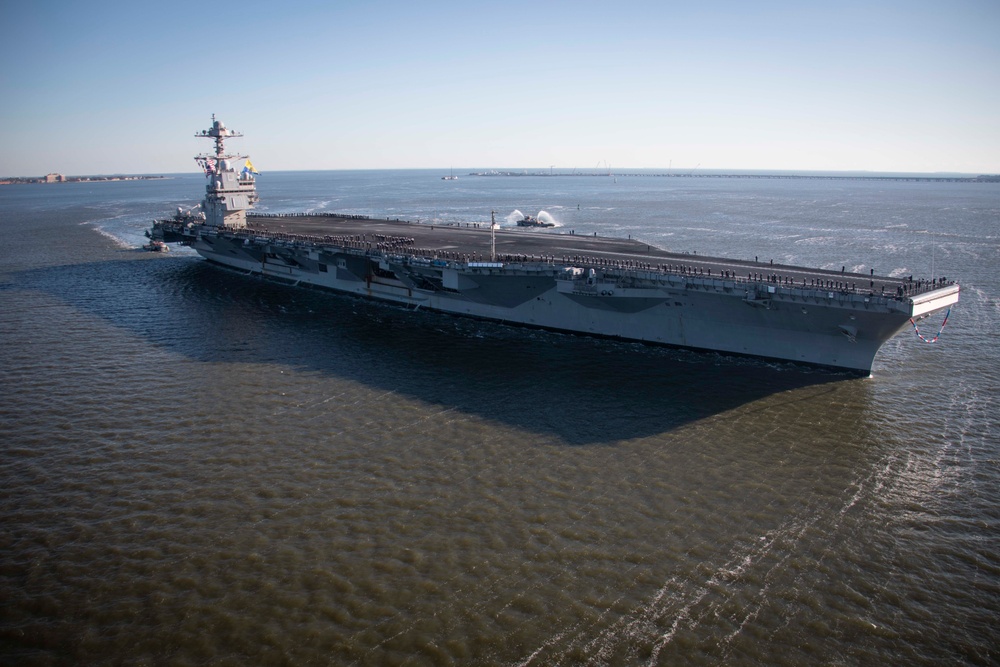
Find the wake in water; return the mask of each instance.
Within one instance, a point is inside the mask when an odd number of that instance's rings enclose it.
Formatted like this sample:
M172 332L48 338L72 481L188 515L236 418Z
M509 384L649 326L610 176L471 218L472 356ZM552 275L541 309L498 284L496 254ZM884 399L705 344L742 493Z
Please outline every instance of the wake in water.
M136 250L142 248L150 241L146 234L150 228L153 215L145 213L139 214L127 214L80 223L89 227L112 242L117 248L125 250ZM179 244L172 244L171 249L194 255L194 251Z
M108 230L106 223L111 221L97 221L93 222L81 223L84 225L90 226L98 233L111 241L117 247L121 249L134 249L140 247L141 243L137 244L123 238Z
M147 243L146 231L150 229L154 215L149 213L131 213L117 215L83 223L86 226L90 226L101 235L109 239L118 247L124 249L138 249Z

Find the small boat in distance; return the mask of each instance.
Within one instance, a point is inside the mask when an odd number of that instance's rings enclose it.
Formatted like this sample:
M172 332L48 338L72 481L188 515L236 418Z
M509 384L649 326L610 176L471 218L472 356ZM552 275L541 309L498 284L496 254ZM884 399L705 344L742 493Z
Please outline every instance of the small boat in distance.
M554 223L545 222L529 215L526 215L525 217L517 221L517 226L526 227L537 227L548 228L555 227Z
M450 175L441 177L442 180L458 180L458 176L455 176L452 168Z

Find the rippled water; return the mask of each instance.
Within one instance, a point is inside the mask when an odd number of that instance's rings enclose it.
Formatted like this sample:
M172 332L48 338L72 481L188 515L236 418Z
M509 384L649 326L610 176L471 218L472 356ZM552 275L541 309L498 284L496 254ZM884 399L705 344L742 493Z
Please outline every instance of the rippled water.
M262 175L264 210L332 210L436 221L489 220L489 211L549 212L565 229L636 236L679 250L958 279L964 292L939 343L925 346L909 331L886 344L869 379L776 364L537 332L408 310L269 283L212 267L186 250L158 256L136 250L152 217L198 200L202 179L0 187L0 601L0 662L7 664L571 665L996 663L1000 658L1000 455L998 314L1000 189L996 185L875 182L558 178L441 180L427 171ZM923 325L936 332L939 314Z

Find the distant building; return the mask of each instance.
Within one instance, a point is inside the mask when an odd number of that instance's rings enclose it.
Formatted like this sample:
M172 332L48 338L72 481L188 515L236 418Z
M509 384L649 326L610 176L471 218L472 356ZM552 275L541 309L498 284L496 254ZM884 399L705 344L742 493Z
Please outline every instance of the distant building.
M61 182L65 182L66 178L64 175L56 173L49 173L44 178L44 182L48 183Z

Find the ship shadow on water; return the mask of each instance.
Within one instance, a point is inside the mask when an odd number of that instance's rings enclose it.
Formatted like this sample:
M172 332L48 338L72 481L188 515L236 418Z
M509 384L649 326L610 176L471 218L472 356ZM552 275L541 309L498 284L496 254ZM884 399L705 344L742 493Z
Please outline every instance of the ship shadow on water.
M16 285L48 291L82 311L89 312L160 347L193 360L217 363L274 364L358 382L370 387L468 413L531 432L553 436L570 445L609 443L663 433L781 392L850 379L852 375L798 366L542 331L400 307L322 291L289 286L219 268L192 257L153 257L46 268L17 274Z

